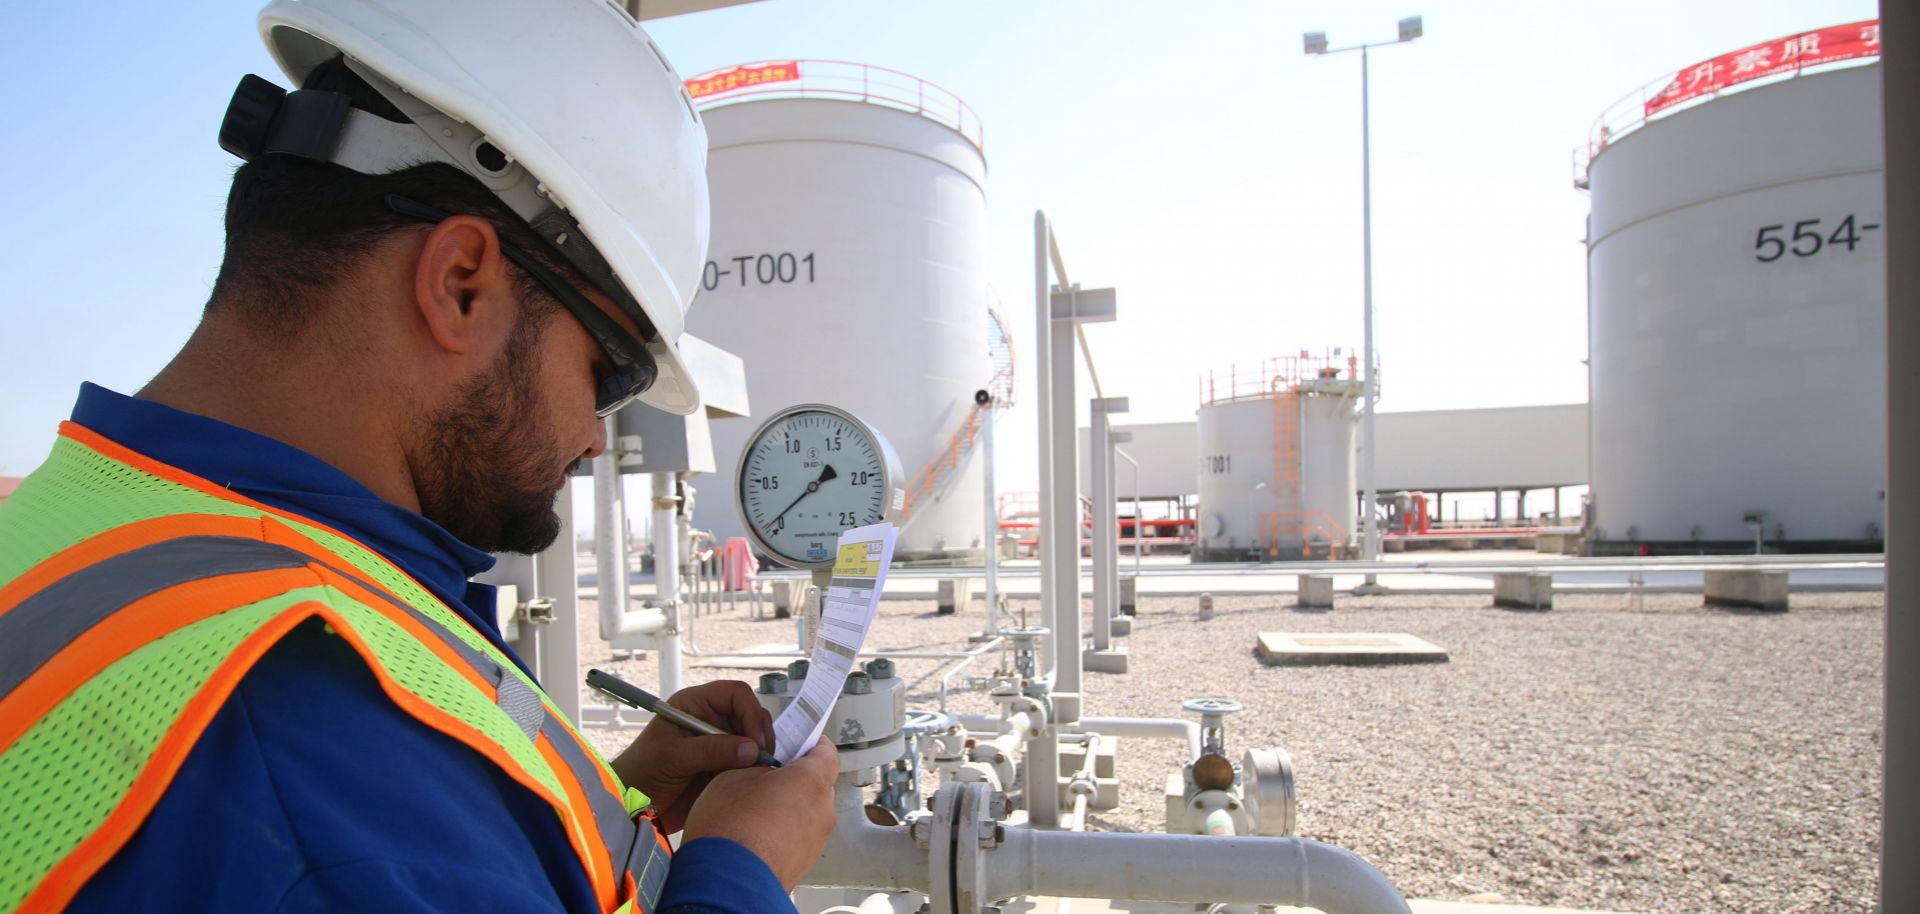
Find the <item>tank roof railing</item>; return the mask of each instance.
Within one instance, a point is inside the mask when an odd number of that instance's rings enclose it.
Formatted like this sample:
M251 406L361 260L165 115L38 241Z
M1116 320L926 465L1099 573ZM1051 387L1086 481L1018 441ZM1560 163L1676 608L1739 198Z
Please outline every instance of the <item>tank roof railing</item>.
M1586 143L1572 150L1573 185L1580 190L1588 189L1591 161L1611 143L1649 123L1681 110L1698 106L1726 94L1796 78L1804 72L1865 65L1876 60L1879 52L1878 20L1867 20L1783 37L1715 57L1647 82L1604 109L1593 123ZM1821 37L1837 31L1860 29L1856 42L1862 49L1845 55L1800 53L1801 44L1812 40L1811 48L1819 49ZM1712 88L1685 92L1696 84ZM1792 63L1787 63L1789 47L1793 50ZM1779 60L1771 59L1774 51L1782 52ZM1742 75L1742 66L1752 75Z
M1206 406L1237 401L1267 399L1313 381L1340 378L1343 369L1347 379L1358 381L1357 355L1343 355L1343 349L1333 349L1314 355L1304 350L1298 355L1271 357L1260 361L1257 368L1243 369L1231 364L1225 373L1210 371L1199 379L1199 405Z
M695 106L703 111L743 102L767 99L817 98L856 101L915 113L958 132L984 154L984 128L976 112L956 94L927 80L893 69L849 61L804 59L746 64L710 71L685 81ZM741 73L762 78L735 78ZM780 68L792 67L791 74Z

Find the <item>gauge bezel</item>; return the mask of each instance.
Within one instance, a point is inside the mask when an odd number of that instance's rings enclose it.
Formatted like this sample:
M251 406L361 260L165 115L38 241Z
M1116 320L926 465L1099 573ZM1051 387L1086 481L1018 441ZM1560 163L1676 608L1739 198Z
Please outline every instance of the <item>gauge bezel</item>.
M750 540L757 551L788 567L803 569L829 568L834 564L833 559L809 561L788 555L773 545L748 514L745 487L747 462L766 437L788 419L807 413L822 413L844 421L867 438L880 458L882 479L883 503L881 522L896 521L904 504L900 460L887 439L871 425L847 410L821 403L801 403L784 408L765 420L748 438L738 458L734 481L736 510Z

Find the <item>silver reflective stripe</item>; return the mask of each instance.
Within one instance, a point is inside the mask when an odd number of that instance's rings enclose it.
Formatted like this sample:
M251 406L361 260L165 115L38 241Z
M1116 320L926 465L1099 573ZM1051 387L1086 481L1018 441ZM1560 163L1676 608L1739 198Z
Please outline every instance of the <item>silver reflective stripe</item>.
M626 870L633 873L637 887L636 902L641 909L647 912L655 912L670 868L668 853L659 845L654 826L650 820L642 819L636 823L639 827L633 848L626 861Z
M80 568L22 601L0 618L0 697L10 693L60 651L113 613L143 598L181 584L228 575L305 566L311 559L296 550L251 538L227 536L186 536L147 545Z
M626 873L625 865L631 858L637 837L635 821L629 817L621 799L605 789L599 789L601 774L599 769L563 724L549 717L541 727L558 754L581 786L595 820L596 827L609 854L616 882Z
M502 666L495 662L493 676L497 694L496 699L497 704L531 741L540 732L546 717L544 708L539 694L519 678L511 674Z

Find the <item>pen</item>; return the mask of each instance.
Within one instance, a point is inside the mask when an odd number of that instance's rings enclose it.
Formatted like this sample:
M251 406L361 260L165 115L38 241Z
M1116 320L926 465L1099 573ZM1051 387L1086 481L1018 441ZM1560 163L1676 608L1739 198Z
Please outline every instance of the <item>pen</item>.
M670 721L691 732L706 735L734 735L720 728L671 705L648 692L611 674L595 668L588 671L586 684L628 705L640 708ZM780 762L765 750L759 750L758 764L773 768L782 767Z

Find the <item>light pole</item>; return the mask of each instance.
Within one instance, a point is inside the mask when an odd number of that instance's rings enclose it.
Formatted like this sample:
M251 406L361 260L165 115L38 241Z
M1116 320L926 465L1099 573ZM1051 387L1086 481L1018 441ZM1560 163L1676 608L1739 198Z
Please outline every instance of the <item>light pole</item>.
M1376 522L1375 455L1375 405L1378 395L1377 359L1373 337L1374 312L1372 293L1370 150L1370 129L1367 51L1373 47L1409 42L1423 35L1422 17L1414 16L1399 20L1397 40L1390 42L1366 43L1330 50L1324 31L1304 34L1304 52L1311 56L1359 50L1362 56L1363 231L1363 415L1362 448L1364 453L1362 519L1363 529L1363 560L1371 562L1377 559L1379 552L1379 533ZM1380 591L1377 575L1368 573L1361 590Z

